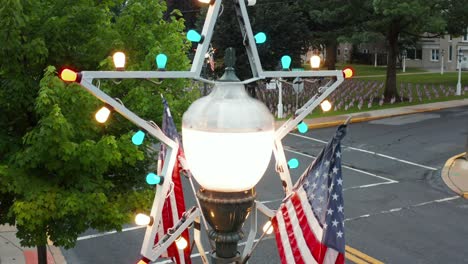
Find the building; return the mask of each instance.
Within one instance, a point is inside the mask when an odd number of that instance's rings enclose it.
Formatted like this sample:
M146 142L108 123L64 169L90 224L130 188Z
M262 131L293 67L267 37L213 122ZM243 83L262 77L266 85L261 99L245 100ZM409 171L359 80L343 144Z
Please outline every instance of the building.
M442 38L422 38L415 47L406 49L406 67L411 67L422 68L430 70L439 70L443 67L444 71L456 71L459 65L458 58L458 51L461 50L463 54L461 64L462 70L468 70L468 29L466 34L458 37L446 35ZM385 43L381 41L374 43L365 43L355 46L358 50L353 53L353 46L349 43L340 43L337 48L337 62L348 63L352 60L353 63L358 63L376 65L387 65L387 54ZM404 50L398 59L400 64L404 56L405 52Z
M461 36L456 38L449 35L447 35L442 38L423 38L419 41L420 47L419 49L407 50L407 56L406 63L407 67L416 67L428 69L441 69L442 67L447 71L453 71L457 70L459 66L458 57L458 51L461 50L463 54L461 65L463 70L468 70L468 32Z

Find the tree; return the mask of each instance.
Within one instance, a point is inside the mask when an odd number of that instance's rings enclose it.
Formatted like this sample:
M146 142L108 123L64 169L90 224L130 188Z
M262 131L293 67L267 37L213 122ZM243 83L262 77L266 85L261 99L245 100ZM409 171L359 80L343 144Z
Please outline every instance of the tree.
M71 66L80 70L109 69L113 68L109 55L118 50L124 50L128 57L128 69L155 69L154 56L161 52L167 53L169 59L167 67L172 70L186 69L190 66L186 54L189 45L184 38L184 21L171 16L167 21L163 19L166 8L165 3L157 0L138 0L130 1L116 0L102 1L82 0L78 1L64 0L35 1L31 0L5 0L0 8L0 41L2 45L0 67L0 187L0 223L16 224L22 245L44 248L49 238L56 246L73 247L79 234L91 227L100 230L121 229L122 224L127 223L136 210L149 209L154 193L144 182L144 176L151 168L154 154L150 146L156 142L145 139L145 145L138 148L132 144L130 138L137 128L116 114L107 124L99 125L93 118L93 114L101 106L100 102L75 84L66 85L56 76L58 67ZM174 110L174 120L180 121L181 115L196 94L192 92L179 92L188 85L185 80L165 81L157 86L150 82L127 80L118 85L111 81L102 81L100 88L115 97L119 97L127 107L148 120L154 118L158 123L162 112L160 93L164 94Z
M441 0L372 0L372 7L368 8L373 11L373 15L367 24L369 30L381 33L384 37L387 45L388 57L387 71L384 95L387 101L393 97L397 97L396 72L397 58L399 54L399 40L410 37L415 37L419 38L424 33L433 33L437 35L443 34L446 25L441 12Z
M359 24L367 18L364 11L357 17L356 12L350 12L350 10L362 10L362 0L339 1L321 0L304 0L306 1L301 1L303 9L307 17L307 23L310 30L309 43L317 47L324 46L326 49L326 65L329 70L334 70L336 62L336 54L339 38L350 38L355 32L359 32Z
M453 35L457 35L466 34L468 29L468 10L466 7L466 1L448 0L443 1L442 13L446 21L447 29L446 28L447 33Z
M288 55L292 57L292 67L302 67L301 55L307 50L307 46L304 42L305 36L309 35L305 19L298 4L291 1L285 3L273 0L266 0L257 3L255 6L248 8L249 16L254 34L260 32L264 32L267 36L267 41L263 44L257 45L263 68L270 70L276 70L280 65L280 60L283 55ZM225 1L222 15L218 18L212 40L213 47L216 48L216 58L224 58L224 52L226 48L231 47L235 48L237 60L236 73L240 79L246 79L252 76L251 69L249 64L239 62L248 62L248 60L238 22L235 15L234 1ZM197 28L201 29L205 16L200 14ZM222 67L218 67L218 76L223 72Z

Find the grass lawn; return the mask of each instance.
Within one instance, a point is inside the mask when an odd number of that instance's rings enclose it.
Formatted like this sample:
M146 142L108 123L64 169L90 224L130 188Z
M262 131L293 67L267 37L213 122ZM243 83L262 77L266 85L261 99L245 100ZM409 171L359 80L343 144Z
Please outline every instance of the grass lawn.
M436 102L463 99L468 98L468 92L463 92L468 85L468 71L462 72L462 96L455 96L455 88L458 81L458 72L446 72L442 75L438 72L429 72L422 69L414 68L407 68L405 74L397 70L397 89L403 94L403 102L401 102L401 94L396 98L395 103L384 102L380 105L384 89L384 84L386 77L386 66L375 67L372 65L346 65L354 68L355 72L355 77L347 80L335 90L329 98L333 106L331 111L327 112L323 112L319 106L315 111L307 117L312 118L338 115L361 112L398 107ZM344 67L341 65L337 64L337 70ZM360 100L364 101L360 104L361 110L358 106ZM336 105L338 109L334 109Z
M458 72L446 72L442 75L439 73L430 73L406 75L397 75L397 84L401 83L434 84L442 84L448 86L455 86L458 81ZM468 72L462 70L461 77L462 86L468 86ZM385 77L378 76L374 77L362 77L356 76L356 79L368 80L385 81Z

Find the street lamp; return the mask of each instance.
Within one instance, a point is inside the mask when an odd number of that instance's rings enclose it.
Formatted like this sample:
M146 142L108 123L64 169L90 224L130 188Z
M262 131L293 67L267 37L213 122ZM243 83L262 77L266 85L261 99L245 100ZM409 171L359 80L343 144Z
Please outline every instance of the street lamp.
M462 64L461 66L463 56L464 56L463 52L460 47L460 50L459 48L457 56L458 58L458 80L456 88L456 95L461 95L461 72Z
M445 51L443 48L441 51L441 68L440 72L442 76L444 73L444 55Z
M407 49L403 50L402 55L402 72L406 72L406 64L407 50L405 50Z
M65 81L78 83L85 89L106 104L108 111L102 116L108 116L111 111L118 113L139 127L131 140L137 146L142 144L146 134L157 139L166 146L164 163L159 175L148 173L145 180L157 189L150 215L138 215L137 223L147 226L141 252L145 263L150 260L155 261L174 241L181 247L186 246L182 239L178 239L184 230L192 225L194 234L194 241L198 248L203 263L208 263L200 238L200 218L203 213L212 230L207 233L215 245L212 255L213 263L229 263L247 260L256 236L256 219L252 218L253 223L242 256L237 252L237 243L243 236L241 229L243 223L253 209L260 211L270 218L274 216L274 212L255 200L256 193L254 188L266 170L273 152L276 162L276 168L286 195L292 192L293 187L289 169L298 168L298 160L287 161L281 140L297 126L300 132L307 132L307 124L302 121L346 79L353 76L353 70L347 67L342 71L290 71L291 59L288 55L281 58L282 67L276 71L263 70L247 11L245 1L239 1L235 7L241 29L250 44L245 46L252 71L252 78L240 81L234 73L235 55L231 48L226 51L226 71L222 78L215 82L208 80L202 76L202 66L205 62L204 54L208 51L214 27L221 11L222 0L211 1L202 32L188 31L187 38L198 45L190 71L171 71L166 69L167 56L156 57L157 71L88 71L76 72L65 68L59 75ZM187 210L179 220L160 240L156 238L161 223L164 204L171 191L173 170L178 158L179 142L166 136L154 122L144 120L93 84L100 79L189 79L214 84L214 89L210 94L194 102L183 116L182 129L184 148L189 170L201 186L196 195L197 206ZM289 78L316 78L331 77L329 82L324 86L286 121L275 130L274 118L264 104L248 96L245 85L259 80ZM255 4L256 0L248 0L247 4Z
M212 258L235 261L238 257L237 242L244 237L241 228L243 223L250 212L256 196L254 188L263 175L270 161L274 140L274 118L264 104L248 96L244 86L234 73L234 50L230 47L226 52L226 63L227 67L225 73L215 85L211 94L195 101L183 115L182 131L184 148L187 161L193 175L202 188L197 193L203 214L213 229L209 233L209 237L216 243L216 252L212 254Z

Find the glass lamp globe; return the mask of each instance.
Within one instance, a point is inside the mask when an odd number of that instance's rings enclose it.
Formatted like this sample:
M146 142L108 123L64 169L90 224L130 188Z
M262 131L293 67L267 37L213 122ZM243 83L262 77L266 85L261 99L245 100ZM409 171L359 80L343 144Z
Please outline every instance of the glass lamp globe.
M237 192L252 189L262 177L270 161L274 140L274 119L272 115L264 104L250 97L247 93L242 83L233 81L233 78L226 78L228 71L215 85L213 90L210 94L195 101L184 114L182 125L183 144L187 162L192 173L199 184L205 189L220 192ZM232 71L234 78L238 80L235 76Z

